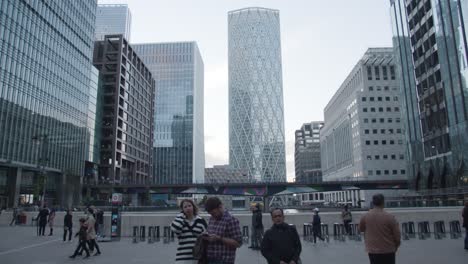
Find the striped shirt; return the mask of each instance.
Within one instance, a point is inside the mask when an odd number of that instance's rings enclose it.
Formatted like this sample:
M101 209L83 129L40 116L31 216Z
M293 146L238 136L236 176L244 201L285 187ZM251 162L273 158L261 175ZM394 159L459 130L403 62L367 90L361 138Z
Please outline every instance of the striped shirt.
M178 239L178 245L176 257L176 262L181 261L190 260L194 260L193 255L193 249L197 239L197 236L204 232L207 228L207 224L205 220L199 216L196 216L191 222L186 219L185 215L181 212L174 220L171 225L172 231L177 235Z

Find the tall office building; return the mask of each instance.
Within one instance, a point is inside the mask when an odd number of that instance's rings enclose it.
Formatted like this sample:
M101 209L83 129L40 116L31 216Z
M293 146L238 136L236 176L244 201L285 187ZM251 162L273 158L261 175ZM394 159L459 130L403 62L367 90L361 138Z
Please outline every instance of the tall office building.
M102 79L102 101L101 105L102 117L101 130L100 169L99 173L101 183L120 184L147 184L153 182L151 175L152 165L153 121L155 85L151 72L122 35L106 35L103 41L96 41L94 48L94 65L99 69Z
M154 157L153 174L155 178L155 183L164 184L199 183L204 182L205 159L204 146L204 112L203 108L204 96L204 65L196 42L175 42L172 43L134 44L135 50L151 71L156 82L156 91L154 119L155 126L153 147Z
M398 60L399 72L402 76L402 93L404 97L403 105L407 121L406 137L410 145L408 149L410 164L409 163L410 186L416 190L423 189L443 188L468 185L468 143L466 136L468 129L467 90L468 50L466 28L466 20L468 9L467 1L435 1L429 0L419 1L390 0L394 38L395 55Z
M295 131L295 181L302 183L315 183L322 182L321 162L320 151L320 130L325 123L318 121L315 122L307 123L302 125L301 129Z
M277 182L286 181L283 96L281 50L279 10L275 10L255 7L235 10L228 13L229 93L229 164L235 168L247 169L252 178L258 181L271 182Z
M395 69L394 57L392 48L370 48L365 53L327 105L324 111L326 125L320 130L320 138L323 181L394 180L408 179L406 170L407 164L406 145L400 105L399 78ZM361 191L359 200L370 198L373 193L369 191ZM391 196L398 195L397 192L387 192ZM357 190L352 190L352 196L356 195Z
M96 6L96 1L29 1L1 0L0 5L0 37L1 41L0 58L0 204L10 206L17 206L19 199L23 202L35 202L42 193L41 183L45 177L46 203L67 206L78 202L80 191L79 185L83 174L87 143L90 136L87 128L89 101L89 89L92 73L92 55Z
M109 4L104 5L98 5L96 13L96 21L95 40L103 40L106 35L113 35L122 34L126 40L130 42L131 32L131 22L132 18L130 10L126 4L121 5Z

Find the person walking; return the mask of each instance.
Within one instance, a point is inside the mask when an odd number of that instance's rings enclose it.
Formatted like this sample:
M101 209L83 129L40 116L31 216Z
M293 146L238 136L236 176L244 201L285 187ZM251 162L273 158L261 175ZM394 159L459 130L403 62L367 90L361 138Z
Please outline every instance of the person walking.
M265 232L261 245L261 252L269 264L296 264L300 263L300 256L302 248L298 233L295 227L284 222L284 215L283 210L279 208L276 208L271 211L271 215L273 226Z
M15 207L13 209L12 215L12 219L10 223L10 226L15 225L16 225L18 214L18 209L19 208Z
M88 236L87 238L88 244L90 248L90 251L93 251L95 247L97 251L94 255L95 256L101 255L101 252L99 247L96 241L95 220L94 215L94 211L92 208L88 208L88 216L86 220L85 225L87 228L87 232Z
M463 226L465 229L465 235L464 246L465 250L468 250L468 201L466 201L465 204L464 208L462 212L463 222Z
M56 210L54 209L52 209L49 214L48 221L49 226L50 230L49 236L52 236L53 234L54 220L55 222Z
M252 228L251 245L249 248L256 250L259 250L263 235L264 229L262 221L262 213L261 208L259 203L256 203L252 208Z
M352 215L348 207L348 205L345 205L341 215L342 217L342 219L347 235L350 235L351 233L351 229L350 224L352 221Z
M207 227L207 222L203 218L198 215L198 209L194 202L188 199L184 199L180 204L181 212L173 221L171 224L171 229L176 235L178 239L178 246L175 260L177 264L197 264L198 260L195 259L193 255L193 250L197 239L199 235L206 231Z
M316 240L317 236L320 240L324 241L324 239L321 234L321 219L319 215L319 209L317 208L314 209L314 214L312 223L312 227L314 244L316 243Z
M375 194L372 199L373 208L363 216L360 221L359 228L361 232L364 232L364 235L366 250L368 252L369 258L371 264L395 264L395 256L401 242L401 236L398 222L395 217L384 210L384 196L381 194Z
M83 258L89 258L90 256L90 254L86 244L87 240L87 228L85 224L85 220L86 221L83 217L79 219L80 223L80 228L75 237L78 236L79 238L79 243L73 255L70 256L70 258L74 258L78 255L81 255L80 251L84 251L86 252L86 256Z
M40 236L44 236L45 234L45 230L47 223L47 218L49 214L49 211L45 205L44 204L43 209L41 209L36 219L37 219L39 226L39 231L38 235Z
M72 235L72 224L73 226L72 219L72 215L70 210L67 210L67 213L64 218L64 230L63 239L64 243L66 241L67 233L68 231L68 241L71 241Z
M224 207L221 201L218 197L209 197L205 203L205 209L211 216L208 224L207 233L203 234L203 239L208 242L206 253L208 264L234 264L235 262L236 251L242 244L242 238L239 221L228 212Z
M96 232L98 237L103 237L104 218L104 213L100 208L96 214L96 219L97 227Z

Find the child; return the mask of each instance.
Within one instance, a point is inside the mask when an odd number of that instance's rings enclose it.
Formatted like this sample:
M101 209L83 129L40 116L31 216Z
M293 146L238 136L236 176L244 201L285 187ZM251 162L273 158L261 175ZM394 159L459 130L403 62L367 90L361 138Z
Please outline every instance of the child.
M79 220L80 224L80 230L76 233L75 237L78 236L79 236L79 243L77 248L72 256L70 256L70 258L74 258L77 256L81 249L82 249L86 252L86 256L83 258L89 258L90 256L90 254L88 250L86 245L87 237L87 228L85 225L85 220L84 218L80 218Z

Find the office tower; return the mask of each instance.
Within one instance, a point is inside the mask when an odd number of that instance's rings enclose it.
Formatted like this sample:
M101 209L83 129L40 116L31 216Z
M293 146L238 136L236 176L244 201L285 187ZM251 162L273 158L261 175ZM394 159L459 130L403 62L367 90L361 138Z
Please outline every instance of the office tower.
M17 206L18 202L31 203L41 200L45 184L45 203L66 206L78 203L80 188L72 188L79 185L83 174L86 148L90 80L92 67L92 54L96 6L96 1L26 1L2 0L0 4L0 35L2 41L0 53L0 184L3 185L0 203L7 206Z
M315 183L322 182L321 162L320 151L320 129L323 127L324 123L320 121L303 124L302 128L295 131L295 181L301 183Z
M279 11L270 9L254 7L235 10L228 13L229 101L229 162L232 167L240 169L247 169L254 180L268 182L277 182L286 181L284 127L284 117L282 79L281 46Z
M228 165L216 165L211 168L205 168L205 183L247 183L251 181L248 175L246 170L236 169L233 168Z
M103 40L106 35L113 35L122 34L126 40L130 42L131 32L131 22L132 18L130 10L126 4L122 5L110 4L103 5L98 5L96 13L96 21L95 40Z
M154 76L157 90L155 99L156 105L154 115L155 130L153 147L154 155L153 173L156 183L165 184L196 183L202 183L204 179L205 160L204 155L204 112L203 108L204 96L204 65L196 42L175 42L169 43L135 44L135 49Z
M153 133L154 125L152 116L154 111L155 82L150 71L131 46L122 35L106 35L103 41L96 41L94 47L94 66L100 70L102 82L102 100L101 104L102 118L100 161L100 171L101 183L118 184L146 184L154 182L151 178Z
M406 139L409 143L409 171L410 187L417 190L425 189L444 188L468 185L468 172L466 166L467 159L468 143L466 139L468 114L466 73L468 65L468 53L466 29L464 20L467 16L468 7L464 1L412 1L390 0L394 38L395 56L398 60L398 74L402 74L402 82L403 106L406 118Z

